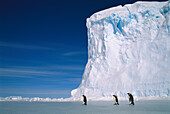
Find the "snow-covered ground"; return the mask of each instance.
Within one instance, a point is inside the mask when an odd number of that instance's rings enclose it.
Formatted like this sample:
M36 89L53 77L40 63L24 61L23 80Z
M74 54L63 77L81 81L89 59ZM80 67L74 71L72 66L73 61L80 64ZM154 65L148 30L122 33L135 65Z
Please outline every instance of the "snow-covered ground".
M73 99L79 99L84 93L89 99L96 100L100 100L98 99L107 100L112 99L113 94L117 95L121 99L126 99L128 92L132 93L136 99L143 99L162 97L170 97L170 19L170 2L168 1L166 2L137 2L133 4L128 4L124 6L119 6L108 9L98 12L94 14L88 19L86 24L88 29L88 62L85 69L82 81L79 87L71 92Z
M120 101L118 106L114 105L113 106L114 102L88 102L88 106L82 105L82 102L0 102L0 113L5 114L169 114L170 112L170 105L169 101L163 100L165 101L137 101L134 106L132 105L127 105L130 103L127 101Z

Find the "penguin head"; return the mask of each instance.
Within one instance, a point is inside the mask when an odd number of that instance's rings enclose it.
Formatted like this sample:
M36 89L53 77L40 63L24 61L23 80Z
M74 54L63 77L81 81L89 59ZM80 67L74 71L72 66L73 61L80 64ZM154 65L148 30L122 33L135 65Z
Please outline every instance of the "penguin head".
M115 97L115 95L112 96Z
M132 94L128 93L126 94L130 95Z

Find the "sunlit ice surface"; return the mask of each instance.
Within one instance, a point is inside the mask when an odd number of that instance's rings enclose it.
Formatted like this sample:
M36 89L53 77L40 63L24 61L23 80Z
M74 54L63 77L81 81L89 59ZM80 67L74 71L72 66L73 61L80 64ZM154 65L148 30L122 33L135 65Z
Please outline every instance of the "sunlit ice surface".
M16 102L0 102L0 113L3 114L47 114L47 113L50 114L169 114L170 112L170 101L168 100L151 100L147 101L136 101L134 107L133 105L129 105L129 102L127 101L120 101L119 104L121 105L114 105L114 102L112 101L89 101L87 105L83 105L82 102Z

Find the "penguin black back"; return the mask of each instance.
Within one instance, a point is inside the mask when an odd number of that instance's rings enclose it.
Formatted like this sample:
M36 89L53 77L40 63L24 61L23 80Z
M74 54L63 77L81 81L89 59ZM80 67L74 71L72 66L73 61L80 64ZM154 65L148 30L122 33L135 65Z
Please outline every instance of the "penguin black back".
M131 93L127 93L129 98L130 105L133 104L134 106L134 101L133 97Z
M81 95L83 96L83 104L86 105L87 105L87 99L85 95Z
M115 95L113 95L115 102L114 106L115 105L119 105L117 96Z

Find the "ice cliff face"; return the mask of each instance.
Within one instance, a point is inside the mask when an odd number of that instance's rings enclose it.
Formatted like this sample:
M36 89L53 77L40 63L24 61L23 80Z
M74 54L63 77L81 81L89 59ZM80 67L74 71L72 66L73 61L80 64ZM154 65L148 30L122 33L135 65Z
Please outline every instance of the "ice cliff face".
M122 7L122 6L115 7L98 12L94 14L88 19L86 24L88 29L88 62L86 66L82 81L79 87L71 92L72 98L78 98L85 94L89 99L102 98L112 98L112 95L115 94L119 97L126 97L128 92L132 93L136 97L143 97L156 96L154 97L170 96L170 19L170 2L137 2L133 4L129 4Z

